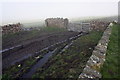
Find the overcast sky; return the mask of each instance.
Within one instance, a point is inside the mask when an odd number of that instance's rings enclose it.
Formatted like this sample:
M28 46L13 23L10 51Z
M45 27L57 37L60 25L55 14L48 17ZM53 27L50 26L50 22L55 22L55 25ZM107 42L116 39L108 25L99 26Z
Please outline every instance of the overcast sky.
M57 17L70 18L74 18L90 16L110 16L117 15L118 13L118 1L120 0L38 0L40 1L32 0L3 0L0 5L2 9L1 9L0 13L2 20L2 24L12 23L21 22L32 22L38 21L42 19L43 20L49 17Z

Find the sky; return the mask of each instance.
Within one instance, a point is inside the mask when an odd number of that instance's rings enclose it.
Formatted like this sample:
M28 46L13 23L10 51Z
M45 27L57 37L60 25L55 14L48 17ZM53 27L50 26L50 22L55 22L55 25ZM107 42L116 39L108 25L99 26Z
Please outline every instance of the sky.
M118 1L120 0L3 0L0 3L0 18L1 22L0 25L11 23L24 22L33 22L43 20L47 18L54 17L72 18L77 18L91 16L111 16L118 15Z

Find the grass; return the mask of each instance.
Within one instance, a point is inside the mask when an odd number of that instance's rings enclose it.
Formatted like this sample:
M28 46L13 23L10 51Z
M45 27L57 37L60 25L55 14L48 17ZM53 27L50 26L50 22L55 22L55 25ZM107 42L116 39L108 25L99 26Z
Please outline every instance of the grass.
M60 54L59 52L58 54L53 56L43 67L38 69L38 71L31 77L36 78L78 78L79 75L82 71L85 66L87 61L91 55L92 52L94 48L98 42L102 35L102 32L98 31L94 31L89 34L81 37L76 40L67 50Z
M112 27L112 34L110 36L110 42L109 42L107 51L106 56L106 60L102 68L101 69L102 77L105 78L120 78L119 74L120 74L118 71L120 69L118 63L119 63L118 59L120 58L118 50L119 49L118 46L118 27L120 27L120 25L116 24L115 23Z
M91 55L92 52L94 48L98 42L102 35L102 32L100 31L92 31L90 34L83 36L76 40L73 45L64 52L63 53L54 55L48 62L49 63L45 64L42 68L38 68L40 69L33 75L33 78L39 77L37 78L51 77L56 78L60 77L65 78L78 78L79 75L82 71L85 66L87 61ZM19 76L19 74L25 73L24 72L24 70L27 70L32 65L36 62L35 59L32 58L27 60L22 64L21 63L21 67L18 67L18 65L15 65L9 68L4 72L5 74L3 75L3 79L7 79ZM57 31L55 32L61 31L65 31L65 29L62 29L53 27L49 28L51 27L47 27L42 29L41 28L41 32L35 31L34 33L34 31L18 33L6 35L5 34L4 39L8 39L7 38L10 40L15 39L15 35L17 37L18 35L22 36L24 40L25 37L26 39L26 35L28 35L27 38L27 40L29 35L30 37L28 38L31 38L40 34L40 33L45 31L46 32L50 32ZM10 35L13 38L9 39ZM25 67L23 67L23 64L25 64ZM22 35L23 34L25 34L24 37ZM20 72L21 71L23 72Z
M41 54L37 55L37 57L39 56L39 58L37 58L35 56L31 57L29 57L29 58L17 63L16 64L5 69L3 69L3 79L16 78L17 78L21 75L27 72L31 67L32 66L37 62L37 60L41 59L45 54L47 51L42 52ZM20 66L19 67L19 65L20 65Z
M18 77L29 69L31 65L32 66L36 61L37 60L31 57L28 59L23 61L23 63L17 63L14 65L8 68L3 70L3 76L2 74L3 79L16 78Z
M66 29L64 28L52 27L45 27L40 29L42 30L40 31L47 32L57 32L62 31L66 31Z

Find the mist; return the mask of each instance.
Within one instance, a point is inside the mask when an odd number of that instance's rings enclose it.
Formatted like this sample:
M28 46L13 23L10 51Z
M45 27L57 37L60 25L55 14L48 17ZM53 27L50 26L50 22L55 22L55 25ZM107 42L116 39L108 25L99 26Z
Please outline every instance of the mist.
M46 18L53 17L60 17L72 19L75 18L90 17L94 17L109 16L113 16L118 14L118 4L115 2L3 2L2 5L2 26L3 24L12 23L20 22L24 23L33 22L37 22L45 20Z

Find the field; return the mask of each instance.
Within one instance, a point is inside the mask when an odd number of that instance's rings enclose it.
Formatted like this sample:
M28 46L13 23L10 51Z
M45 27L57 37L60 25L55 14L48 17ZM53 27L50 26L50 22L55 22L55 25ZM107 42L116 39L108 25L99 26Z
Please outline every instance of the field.
M19 44L25 44L26 42L30 42L35 39L41 38L41 36L47 36L51 34L53 34L57 32L59 33L60 32L64 32L68 30L61 28L63 29L59 28L59 29L55 27L50 28L48 27L44 27L40 29L40 32L39 30L25 31L14 33L7 34L2 36L2 41L3 45L2 48L4 49L9 48L13 46L15 46Z
M9 76L13 76L11 72L13 72L14 75L17 72L21 74L22 74L22 70L21 72L22 69L24 73L24 70L27 70L28 67L32 66L33 63L34 65L36 61L37 63L35 56L39 57L39 59L38 60L42 58L47 52L52 50L56 47L57 47L61 46L61 48L63 44L63 46L67 43L61 44L56 45L52 47L51 47L50 46L62 41L69 39L67 38L75 37L73 36L80 34L77 32L70 32L68 31L64 28L48 27L43 27L45 28L41 28L41 30L25 31L20 32L11 34L3 35L3 49L9 48L13 46L22 45L22 46L23 47L18 50L17 50L10 52L6 53L11 55L8 55L4 57L3 58L3 72L4 74L4 70L6 75L9 74ZM25 66L21 68L20 67L19 69L18 64L21 64ZM29 58L28 58L30 54L31 55L33 56ZM45 49L46 47L50 47L51 48L46 49ZM38 54L37 55L34 53L38 52ZM43 49L44 49L46 50L40 51ZM8 72L8 73L6 72L7 70ZM23 57L23 61L22 59ZM15 75L14 77L16 77ZM4 56L4 53L3 54ZM14 66L11 66L12 65ZM6 68L7 67L9 68Z
M73 78L77 79L80 74L83 70L86 64L86 63L91 55L94 48L98 43L104 31L103 29L95 30L93 30L89 32L79 32L69 31L65 28L49 27L43 27L39 30L23 31L16 33L7 34L3 35L3 49L9 49L11 50L2 53L3 57L3 66L2 64L3 70L3 79L16 78Z
M34 26L35 27L44 27L44 21L41 21L37 22L33 22L29 23L31 22L27 23L22 23L24 27L29 28Z
M65 29L54 28L43 28L40 32L38 31L25 32L26 33L23 37L23 33L19 33L7 35L5 35L3 39L8 40L5 38L11 39L10 41L12 41L12 39L18 38L15 42L16 44L13 45L17 45L17 43L19 43L24 45L24 47L18 51L13 53L11 53L11 55L4 58L3 60L3 77L4 79L13 78L21 78L27 75L31 75L32 78L40 78L49 77L53 78L57 77L68 78L78 78L79 75L82 71L87 61L91 55L92 52L94 48L98 42L102 35L103 31L93 31L87 34L83 34L82 36L75 39L72 39L74 36L81 34L82 33L74 32L69 32ZM18 60L24 56L28 56L27 55L25 55L30 52L33 52L32 54L34 55L30 57L20 61L11 66L10 67L10 63L12 63L17 60ZM41 47L42 47L46 45L46 47L51 45L57 42L64 41L65 39L66 41L55 45L44 50L40 52L39 51L43 48L35 50L40 46ZM47 57L45 56L51 53L49 52L54 52L52 51L56 50L52 56L51 57ZM45 62L44 65L40 65L40 61L43 59L44 59L48 62L43 61ZM71 46L64 50L64 48L70 44L73 43ZM34 67L36 69L32 72L31 72ZM38 50L38 54L35 55L34 53L37 52ZM9 43L4 43L7 45L10 43L8 42ZM23 38L24 39L19 38L22 36ZM48 40L48 43L46 43L46 40ZM42 43L38 43L41 41L42 41ZM62 49L64 51L61 53ZM8 66L5 69L4 67ZM8 37L12 36L11 37L11 38ZM48 60L48 61L46 60L47 58ZM29 42L32 41L34 42ZM23 43L26 42L28 43ZM42 44L45 43L47 44ZM27 35L27 39L26 37ZM71 40L69 39L71 38ZM25 54L23 53L27 53ZM28 37L29 36L31 37Z
M37 72L35 72L37 73L33 75L33 78L37 78L35 77L40 78L78 78L79 75L82 71L85 66L87 61L89 58L90 57L95 45L96 45L100 38L102 34L102 32L91 32L90 34L83 36L79 38L66 50L62 53L58 53L58 54L53 56L47 63L48 64L44 65L41 69L40 67Z

